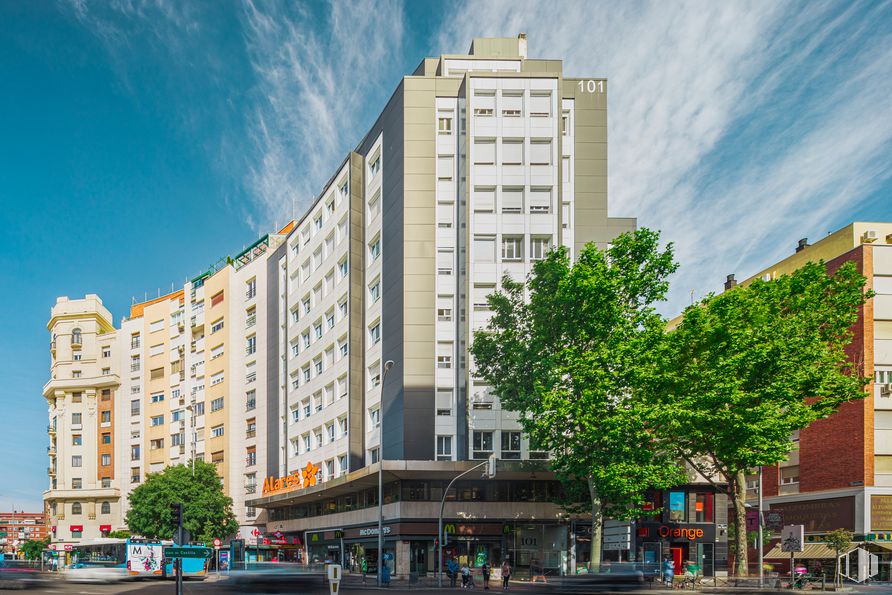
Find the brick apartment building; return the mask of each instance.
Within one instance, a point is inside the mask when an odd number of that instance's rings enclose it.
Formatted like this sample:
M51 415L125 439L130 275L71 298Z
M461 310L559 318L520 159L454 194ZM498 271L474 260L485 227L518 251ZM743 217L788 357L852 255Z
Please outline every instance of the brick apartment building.
M21 545L30 540L43 540L49 535L44 513L14 512L0 512L0 552L7 553L15 553Z
M863 375L874 379L865 399L843 405L837 414L813 424L793 438L798 444L785 462L763 468L763 493L766 511L783 511L783 524L804 524L806 533L806 551L797 556L814 565L832 564L835 554L820 542L828 531L843 527L855 533L856 541L866 543L868 549L880 555L880 578L888 581L892 564L892 223L867 223L855 222L811 245L802 239L794 254L748 279L745 283L756 278L771 279L799 268L807 262L823 260L831 273L847 262L854 262L877 295L866 303L853 330L853 340L847 351ZM766 561L781 565L789 556L772 547L765 555ZM757 497L758 475L748 476L748 499L753 503ZM734 285L732 276L725 288Z

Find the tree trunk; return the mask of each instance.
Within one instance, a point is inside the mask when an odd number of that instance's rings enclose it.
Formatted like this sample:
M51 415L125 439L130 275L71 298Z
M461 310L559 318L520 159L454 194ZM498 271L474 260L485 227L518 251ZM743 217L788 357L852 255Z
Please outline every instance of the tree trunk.
M603 526L602 509L600 498L591 478L588 481L592 506L592 523L591 554L590 559L589 572L599 572L602 553L602 530Z
M733 487L732 499L734 506L735 542L736 556L735 554L737 575L743 577L748 576L748 547L746 531L746 477L745 470L741 470L736 473L735 479Z

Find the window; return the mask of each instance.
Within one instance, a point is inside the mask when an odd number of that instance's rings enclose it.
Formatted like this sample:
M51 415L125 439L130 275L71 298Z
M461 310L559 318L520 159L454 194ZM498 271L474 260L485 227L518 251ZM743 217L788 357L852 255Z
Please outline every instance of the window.
M80 353L74 353L73 356L73 361L81 361L82 359L82 354Z
M437 369L452 369L452 343L437 343Z
M473 208L475 212L494 212L495 208L495 187L474 187L473 204Z
M439 116L438 119L438 134L443 135L452 135L452 116Z
M302 334L302 342L303 348L308 348L310 345L310 336L308 332Z
M211 330L212 334L217 332L223 329L224 327L224 320L221 318L212 323Z
M80 455L73 455L71 459L71 466L74 467L81 467L82 465L82 456Z
M104 444L111 444L111 434L109 433L102 433L101 438L101 443Z
M452 308L442 307L437 309L437 320L441 322L448 322L452 321Z
M107 515L111 514L111 507L109 502L108 501L104 501L101 505L101 509L100 514Z
M326 317L326 326L329 330L333 328L335 323L335 316L333 311L329 313L328 313Z
M157 393L152 395L151 396L151 401L152 403L156 403L164 401L164 393Z
M211 404L211 412L219 411L219 410L223 409L224 405L224 398L222 397L212 399Z
M104 488L110 488L111 486L111 478L109 477L103 477L101 480L101 487Z
M171 422L183 421L185 418L185 412L182 410L176 410L171 413Z
M505 261L519 261L523 259L523 238L519 236L503 236L502 243L502 259Z
M705 493L699 493L695 494L695 522L714 522L714 494L710 492Z
M531 141L530 150L530 165L551 165L552 151L552 144L550 139L548 140L535 140Z
M72 478L72 489L82 489L82 479L80 478Z
M73 370L72 373L72 378L77 379L77 378L81 378L82 374L83 373L79 370Z
M314 222L314 226L316 230L321 230L323 226L323 216L320 215L320 216L315 219Z
M439 180L453 180L454 164L454 156L438 156L437 161L437 176Z
M256 465L257 459L256 451L256 447L253 446L246 449L246 466L252 466Z
M75 446L81 446L82 444L82 435L80 434L73 434L72 437L72 445Z
M82 345L82 332L80 328L74 328L72 331L72 336L71 341L72 345Z
M502 93L501 110L502 117L521 117L523 105L523 96L522 92L512 91L506 91Z
M673 522L686 521L686 493L679 491L671 491L669 494L669 521Z
M507 139L502 141L502 152L501 161L503 165L523 165L523 140L519 139Z
M224 344L220 343L222 344L216 346L211 349L210 354L210 359L213 360L220 357L224 355Z
M152 416L150 419L150 425L153 426L158 426L163 425L164 421L164 415L162 414L163 415Z
M314 366L315 374L318 375L322 373L324 369L324 364L322 359L318 359L320 360L314 361Z
M224 300L224 293L225 292L221 291L211 297L211 307L213 307L223 302Z
M193 405L194 416L198 417L204 415L205 411L205 402L198 402Z
M72 417L71 420L72 426L80 426L82 423L82 414L80 413L72 413Z
M107 368L102 368L101 373L101 375L110 375L110 368L106 367Z
M452 248L442 248L437 250L437 271L438 275L452 275L453 271L454 251Z
M111 357L111 349L108 347L104 347L102 350L102 356L103 358L107 358Z
M369 165L370 178L374 178L380 170L381 166L381 160L380 153L377 153L372 159Z
M478 117L491 117L494 115L495 101L495 91L486 90L484 91L476 91L474 97L474 115Z
M452 389L437 389L436 394L436 400L437 416L452 416Z
M473 243L473 258L474 262L483 263L494 263L496 260L496 240L495 236L474 236Z
M570 115L569 111L564 111L562 115L561 122L561 134L564 136L570 136Z
M305 434L302 438L303 444L303 448L304 452L306 452L312 450L311 439L310 435L309 434Z
M529 207L530 213L551 213L551 187L534 187L530 189L529 202Z
M220 372L216 373L211 376L211 386L213 386L222 383L224 380L224 372Z
M309 297L308 297L303 300L302 305L303 305L304 313L306 314L310 313L311 309L311 301Z
M164 351L164 344L163 343L155 345L149 347L149 356L154 356L161 355Z
M343 278L347 276L348 272L348 261L345 259L338 264L339 271L341 278Z
M150 372L150 379L153 380L164 379L164 368L162 367L160 368L152 369Z
M369 250L372 261L376 260L380 256L381 250L381 242L380 238L376 238L369 246Z
M340 354L342 357L347 356L348 352L348 343L345 337L339 344L339 350Z
M495 165L495 139L476 139L474 143L474 165Z
M345 437L348 433L348 423L346 418L341 418L338 423L339 423L339 427L340 435Z
M111 463L111 455L109 454L102 454L101 457L101 466L109 466Z
M211 436L215 438L218 437L222 437L224 434L224 426L222 425L217 425L219 426L214 426L211 430Z
M473 459L487 458L493 451L493 431L473 431Z
M369 450L369 455L370 463L375 464L379 462L380 458L380 448L374 448Z
M75 503L72 503L72 509L71 514L74 515L81 515L82 513L82 507L81 503L77 502L73 502Z
M371 427L380 427L380 408L373 408L369 412L370 423Z
M781 474L781 484L784 485L799 484L799 465L794 465L796 466L782 467L780 468Z
M220 464L224 462L224 451L217 451L212 453L211 458L211 462L214 464Z
M82 397L83 393L81 392L73 392L71 395L71 399L72 403L81 403L82 401Z
M335 428L334 424L331 424L326 427L326 431L328 439L329 442L333 442L335 439Z
M520 451L521 445L521 433L518 431L501 431L501 459L520 459L521 455Z
M140 336L139 334L135 334L131 336L131 349L136 349L140 347Z
M376 344L380 342L381 335L380 328L380 323L376 323L374 326L370 327L369 332L370 340L372 345Z
M521 213L523 210L523 188L515 187L506 187L502 189L501 198L502 198L501 209L501 213Z
M342 301L339 305L339 309L342 319L346 317L348 313L348 306L346 301Z
M323 331L322 325L323 324L319 323L315 325L314 326L314 335L316 339L320 339L322 337Z
M295 308L291 312L291 317L292 323L296 323L299 321L300 313L299 315L299 310Z
M530 240L530 260L542 260L550 249L550 237L532 237Z
M140 459L140 451L141 449L139 445L132 445L131 448L131 461L139 461Z
M250 355L255 353L257 349L257 339L255 335L248 338L246 344L246 355Z
M447 461L452 459L452 436L437 436L437 460L442 461Z
M303 372L302 370L304 382L309 382L309 381L311 377L310 373L311 374L309 366L303 368Z
M551 98L550 94L531 94L529 110L531 117L550 117L551 113Z

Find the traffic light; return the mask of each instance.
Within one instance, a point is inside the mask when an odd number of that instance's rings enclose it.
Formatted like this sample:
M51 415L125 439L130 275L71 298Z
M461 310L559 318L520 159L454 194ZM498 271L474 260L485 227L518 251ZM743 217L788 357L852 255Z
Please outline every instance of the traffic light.
M182 510L183 504L178 502L176 503L171 503L170 507L171 511L171 524L172 522L175 534L182 524Z

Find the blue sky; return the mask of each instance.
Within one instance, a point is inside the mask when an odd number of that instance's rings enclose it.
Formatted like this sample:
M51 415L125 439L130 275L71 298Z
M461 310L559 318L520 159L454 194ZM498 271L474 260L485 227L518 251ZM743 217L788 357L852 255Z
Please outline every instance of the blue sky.
M474 36L528 34L531 57L564 58L566 74L609 77L610 214L636 217L675 243L681 265L665 313L674 314L692 298L716 290L731 271L741 278L790 253L801 236L815 240L853 220L892 220L892 4L888 2L486 2L175 2L171 0L0 2L0 223L0 262L8 277L0 296L0 416L2 420L0 509L40 509L40 493L46 486L46 404L40 393L49 369L47 319L56 295L100 294L118 320L132 301L170 289L220 257L234 252L302 209L371 124L403 74L412 70L425 55L465 52Z

